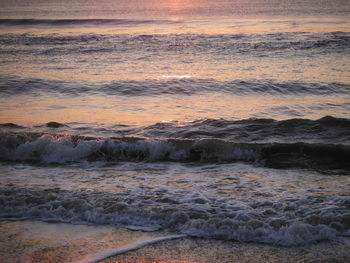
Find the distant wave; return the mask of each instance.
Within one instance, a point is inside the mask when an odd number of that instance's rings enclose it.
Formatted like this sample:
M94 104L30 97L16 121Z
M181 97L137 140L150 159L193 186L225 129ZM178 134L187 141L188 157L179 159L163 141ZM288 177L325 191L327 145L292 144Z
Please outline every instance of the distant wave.
M120 19L0 19L0 26L15 26L19 27L24 26L49 26L53 27L58 26L58 27L73 26L105 26L128 25L146 24L153 23L178 23L177 21L167 20L142 20Z
M239 80L229 81L220 81L212 79L194 79L196 78L150 80L138 81L127 80L116 81L109 83L94 84L94 83L82 85L81 83L58 81L52 81L40 79L25 79L5 76L0 78L0 94L11 96L21 94L30 94L37 95L44 92L72 95L88 94L89 93L106 95L129 96L143 96L166 95L188 95L208 93L212 92L229 93L242 96L253 94L286 95L301 95L305 94L314 95L348 94L350 88L350 84L340 83L318 83L293 81L283 82L277 82L269 80L259 80L243 81Z
M142 34L138 35L122 34L110 34L105 35L97 34L69 35L49 34L45 35L23 34L6 34L0 35L0 44L4 45L1 50L6 53L15 52L19 54L26 52L49 56L64 54L99 53L103 52L120 53L142 51L148 54L156 55L156 51L162 51L161 55L179 52L190 55L203 53L225 59L233 54L240 55L247 55L264 56L268 55L285 56L287 51L293 57L296 51L300 51L305 56L334 53L345 53L349 51L350 41L350 36L348 32L336 31L327 33L288 32L265 34ZM65 27L70 26L87 26L140 25L144 23L180 23L175 21L161 20L50 20L6 20L0 20L0 26L6 26L15 25L44 27L49 26ZM34 47L46 45L49 47L38 50ZM24 44L25 50L21 48Z

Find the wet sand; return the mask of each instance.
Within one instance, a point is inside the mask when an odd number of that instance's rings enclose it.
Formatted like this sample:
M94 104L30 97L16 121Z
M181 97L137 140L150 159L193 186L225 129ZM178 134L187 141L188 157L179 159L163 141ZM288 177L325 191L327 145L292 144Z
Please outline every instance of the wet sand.
M228 263L236 263L270 262L268 263L303 262L333 263L340 262L350 262L350 248L349 244L333 242L324 242L317 244L299 247L294 247L290 248L267 245L259 244L233 242L213 240L186 238L159 243L116 257L101 262L106 263L147 263L153 262L172 263L211 263L215 262Z
M335 242L322 242L310 245L297 247L284 247L261 244L235 242L194 238L181 238L159 242L172 236L159 232L148 233L118 229L108 226L89 226L58 223L49 223L24 221L22 222L0 222L0 263L30 262L47 263L73 262L132 263L148 263L152 262L163 263L205 263L219 262L223 263L246 262L266 262L270 263L285 262L312 262L337 263L350 262L350 242L348 238ZM120 254L100 261L98 260L116 254Z

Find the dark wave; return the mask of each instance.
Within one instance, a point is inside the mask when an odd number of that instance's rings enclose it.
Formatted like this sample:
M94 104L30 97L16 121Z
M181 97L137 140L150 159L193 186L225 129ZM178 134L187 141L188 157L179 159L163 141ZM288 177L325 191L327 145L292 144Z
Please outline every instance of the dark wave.
M121 162L156 162L160 161L213 163L220 162L247 162L274 168L304 168L320 170L350 169L350 146L329 144L299 142L295 143L238 143L216 139L201 139L191 140L182 139L152 140L132 137L114 138L105 138L39 133L1 133L0 138L0 160L5 161L51 163L63 163L78 162L83 160L92 161Z
M350 142L350 120L343 118L337 118L330 116L326 116L317 120L303 119L291 119L278 121L271 119L249 119L233 121L221 119L206 119L192 122L180 125L176 123L159 123L136 130L131 130L129 134L125 133L120 135L134 135L152 138L168 138L189 139L212 138L228 140L238 142L295 142L300 141L304 142L319 143L325 142L335 144L345 144Z
M107 136L151 138L164 140L171 139L217 139L239 143L294 143L299 142L312 143L341 144L350 145L350 120L345 118L338 118L330 116L326 116L315 120L296 118L283 120L265 119L258 119L254 118L239 120L211 119L198 120L184 123L175 121L173 122L162 122L147 126L131 126L123 124L118 124L102 127L91 124L83 124L78 122L70 123L60 123L53 121L42 124L38 124L33 127L25 127L12 123L6 123L0 124L0 130L4 133L15 132L19 129L24 129L29 134L38 132L51 134L53 132L69 134Z
M103 26L124 25L130 25L156 23L175 23L175 21L167 20L143 20L121 19L0 19L0 26L19 26L17 27L25 26L60 26L58 27L67 26Z
M26 127L12 123L0 123L0 128L4 128L15 129L22 129Z
M0 78L0 94L11 96L21 94L26 94L37 95L41 93L54 93L77 96L89 93L95 94L125 96L144 96L167 95L188 95L208 93L212 92L227 93L244 96L253 94L274 95L319 95L342 94L347 94L350 88L350 84L340 83L318 83L293 81L285 82L277 82L269 80L259 80L243 81L239 80L229 81L220 81L212 79L167 79L136 81L116 81L109 83L96 84L92 83L88 84L82 84L78 82L52 81L40 79L25 79L5 76Z
M151 34L145 35L113 34L114 35L91 34L69 36L54 34L43 35L25 34L4 34L0 36L0 44L3 44L2 52L9 54L13 52L20 55L24 52L31 52L38 55L58 55L107 52L116 53L126 53L134 54L135 50L142 51L146 54L156 56L161 51L161 55L168 54L176 54L191 55L195 54L199 55L214 56L221 59L234 55L248 55L259 56L263 55L286 56L280 51L286 52L293 57L297 54L301 54L309 56L314 54L345 53L349 51L350 35L346 32L337 31L328 33L283 33L261 34L216 34L212 35L200 34L178 34L156 35ZM38 23L38 25L50 25L54 26L93 25L123 25L143 23L176 23L171 21L143 20L45 20L0 20L0 26L5 24ZM28 51L28 47L33 47L34 49Z

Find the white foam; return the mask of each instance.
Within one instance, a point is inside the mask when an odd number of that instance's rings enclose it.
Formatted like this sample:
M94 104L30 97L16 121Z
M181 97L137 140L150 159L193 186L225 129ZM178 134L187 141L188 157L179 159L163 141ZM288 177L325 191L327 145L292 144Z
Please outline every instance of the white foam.
M343 194L347 191L340 186L347 184L345 177L339 176L334 178L317 174L276 170L261 168L240 164L203 165L164 163L122 163L114 166L98 167L60 166L60 168L27 166L31 168L23 169L23 164L2 173L0 191L1 219L27 219L85 224L107 224L123 228L150 231L162 229L175 233L201 237L217 238L247 242L259 242L289 246L311 243L321 240L332 240L340 236L349 235L348 224L349 213L347 207L349 199ZM307 190L318 189L316 194ZM53 189L53 183L58 189Z
M56 138L50 135L45 135L34 141L29 141L18 146L15 151L10 157L15 160L22 160L39 161L45 163L61 163L78 161L88 156L99 148L102 143L96 140L90 141L80 141L76 146L72 141L70 136Z

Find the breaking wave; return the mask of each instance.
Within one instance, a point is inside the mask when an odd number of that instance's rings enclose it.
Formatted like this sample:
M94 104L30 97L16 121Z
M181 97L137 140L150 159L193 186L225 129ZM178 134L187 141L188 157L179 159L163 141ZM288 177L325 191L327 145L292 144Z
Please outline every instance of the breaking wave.
M338 169L350 169L350 146L329 144L299 142L295 143L238 143L217 139L147 139L131 137L113 138L105 138L37 133L2 133L0 137L0 160L4 161L50 163L67 163L85 161L126 162L157 162L161 161L214 163L221 162L246 162L273 168L304 168L321 170Z

